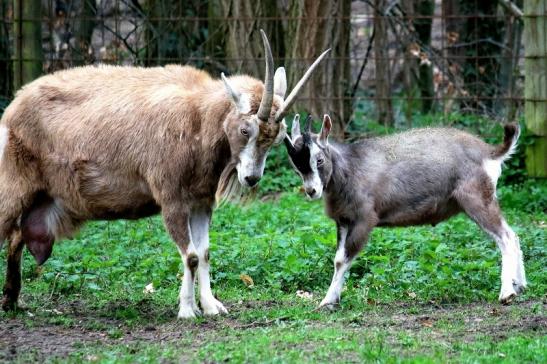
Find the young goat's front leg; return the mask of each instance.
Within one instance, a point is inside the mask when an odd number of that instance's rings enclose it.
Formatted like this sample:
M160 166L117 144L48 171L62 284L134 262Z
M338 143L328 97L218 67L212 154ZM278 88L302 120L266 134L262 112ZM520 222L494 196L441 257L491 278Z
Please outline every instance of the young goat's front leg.
M164 222L171 236L175 241L184 264L184 273L179 298L180 302L179 307L178 318L193 318L197 315L201 314L195 302L194 286L196 270L198 269L199 261L197 250L192 241L189 226L189 211L187 207L180 204L175 204L162 207L162 214L164 218Z
M348 225L341 224L337 222L337 250L334 261L334 274L329 288L325 297L318 307L325 307L332 308L340 303L340 298L344 283L344 278L345 274L351 266L352 261L362 248L364 243L367 241L369 233L371 229L370 225L364 223L360 223Z
M190 226L192 238L197 250L199 260L198 271L198 275L201 307L205 315L216 315L220 313L228 313L223 304L214 297L211 289L209 271L210 266L209 259L209 229L211 217L211 209L207 207L202 208L192 210L190 221Z

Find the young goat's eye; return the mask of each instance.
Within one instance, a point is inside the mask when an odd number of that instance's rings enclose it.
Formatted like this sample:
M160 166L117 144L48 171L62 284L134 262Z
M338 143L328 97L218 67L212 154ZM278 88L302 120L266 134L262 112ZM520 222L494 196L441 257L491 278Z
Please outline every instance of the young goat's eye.
M241 128L240 131L243 136L248 137L249 134L247 129L245 128Z
M324 159L322 158L318 158L317 161L317 165L320 166L324 164Z

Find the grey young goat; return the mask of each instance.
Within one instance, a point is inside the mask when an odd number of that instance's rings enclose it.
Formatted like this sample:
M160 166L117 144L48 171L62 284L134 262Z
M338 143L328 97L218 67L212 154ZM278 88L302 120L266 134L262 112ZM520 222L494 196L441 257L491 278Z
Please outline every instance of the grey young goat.
M493 146L468 133L452 128L435 128L417 129L384 137L366 139L352 144L342 144L333 142L328 139L332 124L330 117L325 114L320 135L312 134L309 116L305 130L301 134L298 114L294 120L290 137L284 139L293 166L302 178L306 194L313 199L319 199L324 192L327 213L337 224L337 250L334 262L334 275L327 293L320 306L331 306L339 303L345 273L366 241L371 230L377 226L404 226L424 224L435 224L463 211L497 242L502 255L501 289L499 300L503 303L508 303L527 286L519 239L503 218L495 195L497 180L501 173L501 164L514 152L520 130L517 124L506 124L503 145Z

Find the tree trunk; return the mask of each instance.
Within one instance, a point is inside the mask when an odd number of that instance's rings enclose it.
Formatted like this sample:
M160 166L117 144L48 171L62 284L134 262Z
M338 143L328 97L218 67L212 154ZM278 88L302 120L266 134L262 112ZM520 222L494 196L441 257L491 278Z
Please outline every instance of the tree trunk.
M146 0L144 8L150 19L145 36L146 46L144 65L162 65L170 63L185 63L194 65L200 68L204 67L202 45L205 41L206 34L203 30L207 28L207 22L200 19L207 17L207 3L201 0L182 1L178 0ZM199 19L190 19L194 17Z
M15 49L13 69L14 73L14 89L17 90L27 83L41 75L42 71L42 60L43 62L42 47L41 18L41 1L32 1L14 0L14 31Z
M504 116L506 120L514 120L516 116L517 106L517 102L512 100L515 96L515 87L516 79L515 74L518 73L518 66L523 27L523 22L522 18L516 16L506 9L505 47L502 52L502 56L500 62L500 93L503 97L495 101L495 109L499 115ZM522 8L522 0L518 0L514 3L520 8Z
M427 113L431 111L433 104L434 91L433 84L433 74L431 64L424 63L419 65L419 71L418 85L422 101L422 113ZM413 25L420 43L428 47L431 47L432 18L419 18L414 20ZM416 14L419 16L432 16L434 13L434 0L417 0L416 5Z
M81 65L89 63L92 61L92 52L90 52L91 40L92 35L95 25L95 21L94 19L97 13L96 4L96 0L81 0L79 13L81 18L76 19L75 30L75 45L73 61L75 65Z
M404 111L406 122L406 126L410 129L412 126L412 113L414 112L416 96L416 77L418 64L414 56L410 53L410 48L413 40L412 33L404 40L404 47L403 82L406 98L406 103L404 106ZM415 14L415 0L401 2L401 4L405 17L404 21L409 29L413 29L413 18Z
M405 57L403 69L403 80L407 97L407 104L405 107L405 116L407 120L407 126L411 127L411 115L415 106L414 101L417 90L421 101L421 109L422 113L427 113L431 111L433 104L434 91L433 82L433 76L431 64L422 63L414 56L410 54L410 48L412 43L417 39L421 46L431 47L432 18L422 18L422 16L432 16L434 9L434 2L431 0L411 0L400 3L404 12L405 20L411 32L405 44Z
M328 59L322 63L300 96L307 101L297 103L296 110L306 109L317 118L321 118L323 114L329 113L333 121L333 134L338 137L343 137L345 128L351 117L352 113L351 87L350 83L351 75L351 66L349 58L349 41L351 26L349 18L351 14L351 0L306 0L302 1L290 0L289 5L289 19L285 38L288 59L294 59L293 64L288 65L288 84L290 89L296 84L312 61L325 49L332 48Z
M263 29L267 35L271 46L276 66L280 66L279 62L284 53L283 33L280 21L275 19L280 14L275 0L256 1L252 0L210 0L209 5L209 29L210 37L208 49L209 54L217 58L225 58L225 67L231 73L245 73L261 79L264 74L264 49L259 30Z
M394 126L394 119L391 98L391 79L388 46L388 25L387 20L384 14L387 4L387 0L375 0L374 26L376 34L374 42L375 60L375 74L376 102L378 114L378 121L386 126Z
M525 120L528 131L534 138L534 143L526 148L526 165L529 176L547 178L547 37L547 0L525 0L524 5L524 26L526 47L525 48Z
M12 93L12 77L10 45L9 22L8 16L9 0L0 0L0 15L2 22L0 25L0 115L10 100Z
M457 48L452 54L467 57L460 62L454 61L461 65L461 72L465 89L472 98L464 104L467 108L483 111L485 106L489 112L493 109L493 101L500 91L499 78L501 47L504 25L503 20L493 17L497 12L498 0L485 1L469 0L458 0L456 5L450 5L458 9L456 15L466 16L464 19L447 22L453 29L446 29L457 34L459 39L448 47Z

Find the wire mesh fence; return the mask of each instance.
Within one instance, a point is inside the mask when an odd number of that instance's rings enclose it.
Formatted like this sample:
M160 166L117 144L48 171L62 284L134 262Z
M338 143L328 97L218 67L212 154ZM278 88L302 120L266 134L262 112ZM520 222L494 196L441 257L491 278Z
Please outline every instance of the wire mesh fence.
M3 108L13 96L14 91L37 75L28 75L28 68L38 68L38 74L46 74L67 68L92 64L154 66L175 63L194 66L208 71L215 77L221 73L248 73L261 79L263 70L263 53L258 30L263 27L270 37L277 66L286 66L290 86L321 51L331 46L332 52L297 104L297 109L333 113L343 129L351 129L356 120L369 119L391 125L404 124L411 126L414 114L474 113L502 120L513 119L521 114L523 106L524 52L522 1L430 0L388 1L384 0L354 1L343 0L295 1L160 0L1 0L0 62L2 84L0 94Z

